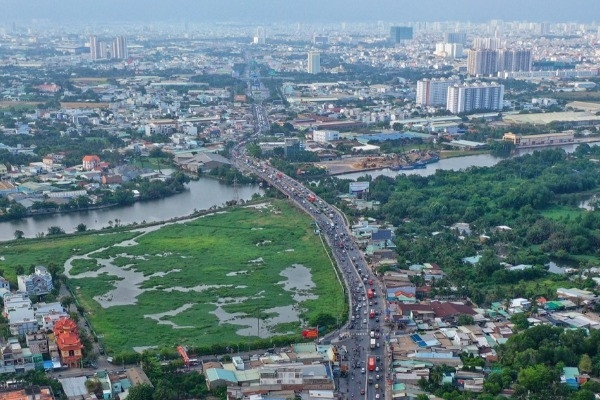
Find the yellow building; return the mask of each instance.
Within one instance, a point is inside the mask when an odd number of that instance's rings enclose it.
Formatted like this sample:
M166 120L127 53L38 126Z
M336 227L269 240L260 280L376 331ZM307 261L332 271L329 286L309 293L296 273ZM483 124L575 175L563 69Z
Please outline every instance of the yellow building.
M574 144L574 133L572 132L555 133L531 135L526 135L526 136L514 134L509 132L503 135L503 140L513 143L518 148L531 147L552 146Z

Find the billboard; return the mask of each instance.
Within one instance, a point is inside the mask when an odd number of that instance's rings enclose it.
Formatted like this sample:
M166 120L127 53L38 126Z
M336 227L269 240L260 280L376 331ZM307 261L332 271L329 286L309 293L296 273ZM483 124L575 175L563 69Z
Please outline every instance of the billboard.
M354 194L368 192L369 188L370 182L366 181L363 181L359 182L350 182L349 187L349 192L350 194Z

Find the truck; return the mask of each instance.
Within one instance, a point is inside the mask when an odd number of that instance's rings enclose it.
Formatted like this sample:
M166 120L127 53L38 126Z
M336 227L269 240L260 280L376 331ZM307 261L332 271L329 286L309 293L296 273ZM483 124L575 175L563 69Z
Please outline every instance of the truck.
M371 309L369 314L369 318L374 318L376 314L375 315L375 310L373 309Z
M376 347L376 339L374 338L373 337L370 341L370 349L375 349Z
M372 372L373 371L375 371L376 365L375 357L369 357L368 362L368 370Z
M315 195L311 194L309 194L308 197L308 201L312 203L314 203L316 199Z
M374 293L372 289L370 287L367 291L367 296L370 300L371 299L374 297Z

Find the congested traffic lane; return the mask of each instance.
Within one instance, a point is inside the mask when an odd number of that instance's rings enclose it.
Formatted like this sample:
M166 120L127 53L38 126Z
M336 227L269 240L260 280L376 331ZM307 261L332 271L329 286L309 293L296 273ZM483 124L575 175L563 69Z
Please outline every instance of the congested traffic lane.
M338 344L349 350L344 361L350 368L342 388L342 395L349 399L376 399L385 397L385 344L383 340L384 332L382 323L384 316L384 294L367 264L340 212L317 196L311 191L298 182L267 164L244 155L242 146L238 146L234 153L234 165L241 170L250 172L258 176L283 193L300 208L312 216L324 238L330 247L347 289L350 307L349 312L348 323L334 334L338 339ZM369 287L374 292L374 298L367 296Z

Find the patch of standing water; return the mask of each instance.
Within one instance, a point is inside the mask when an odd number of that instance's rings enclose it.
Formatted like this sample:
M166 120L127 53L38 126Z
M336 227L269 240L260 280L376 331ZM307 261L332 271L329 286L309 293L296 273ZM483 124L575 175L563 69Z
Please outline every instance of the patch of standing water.
M280 272L280 275L288 279L278 282L277 284L283 285L284 289L289 292L294 292L293 297L296 302L301 302L307 300L317 299L318 297L311 292L316 286L312 280L311 271L303 265L299 264L294 264Z
M163 312L164 313L148 314L144 315L144 318L149 318L155 320L158 324L165 325L170 325L174 329L190 329L195 327L193 326L182 326L178 325L171 321L167 320L163 320L163 318L168 316L172 317L193 307L195 305L192 303L188 303L174 310Z

